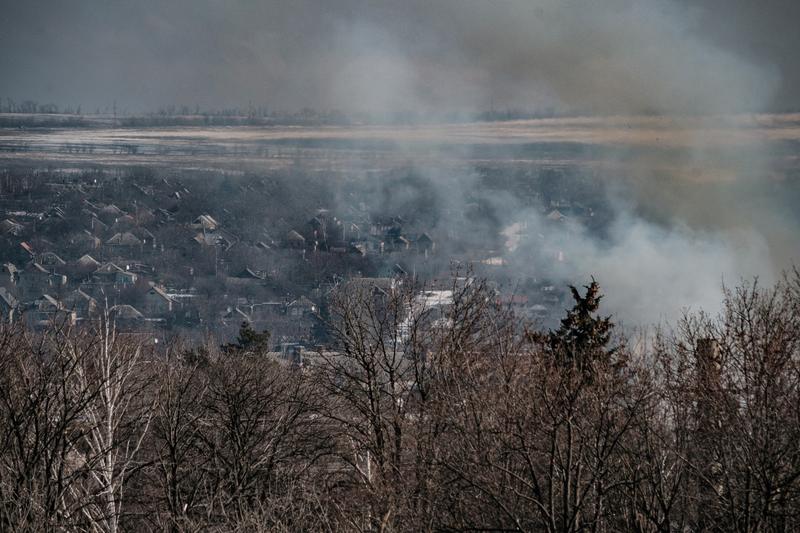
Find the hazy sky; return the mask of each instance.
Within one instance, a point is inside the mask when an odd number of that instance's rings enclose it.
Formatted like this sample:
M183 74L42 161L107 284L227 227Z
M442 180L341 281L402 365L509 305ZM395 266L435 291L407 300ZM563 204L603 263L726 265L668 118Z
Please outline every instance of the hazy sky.
M601 112L679 112L800 108L800 33L796 29L800 8L798 0L267 0L41 0L3 1L0 10L0 96L82 106L88 111L114 102L130 111L152 110L173 103L215 108L253 104L287 111L305 107L352 110L478 110L506 106L572 109Z

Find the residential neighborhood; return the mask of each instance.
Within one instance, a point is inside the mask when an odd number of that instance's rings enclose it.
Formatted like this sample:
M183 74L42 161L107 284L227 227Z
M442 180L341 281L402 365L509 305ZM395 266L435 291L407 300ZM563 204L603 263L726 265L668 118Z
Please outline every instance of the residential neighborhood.
M151 171L85 174L46 172L16 182L0 196L0 258L3 270L0 298L5 320L22 320L38 328L55 319L80 324L108 315L115 318L119 327L160 337L180 336L198 341L210 335L222 340L233 337L243 320L258 330L271 330L274 343L316 344L324 328L326 303L332 291L353 279L374 280L375 286L384 287L410 280L433 283L449 279L455 269L496 279L498 301L513 305L518 313L541 320L559 305L564 292L541 279L502 288L507 263L502 235L481 236L484 244L467 248L460 242L475 238L470 225L480 214L480 205L468 205L466 213L451 212L446 224L430 218L417 204L399 206L394 213L369 205L370 192L356 191L347 199L326 197L325 185L312 198L281 202L287 179L304 180L312 186L315 176L251 176L235 179L223 175L192 181L186 176ZM589 212L559 197L555 207L542 210L548 223L561 224L569 216L563 212ZM401 178L390 177L387 189L405 187Z

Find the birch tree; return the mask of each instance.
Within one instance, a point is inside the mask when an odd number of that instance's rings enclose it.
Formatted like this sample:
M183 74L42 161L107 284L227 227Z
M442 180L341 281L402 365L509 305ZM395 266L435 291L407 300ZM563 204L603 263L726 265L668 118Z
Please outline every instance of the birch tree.
M97 330L92 335L66 339L68 349L79 363L79 373L75 386L85 387L92 383L98 385L98 392L86 406L83 412L83 419L86 429L78 445L88 472L85 482L72 488L72 494L91 531L115 533L119 530L126 496L125 490L128 477L140 467L138 456L149 427L153 411L154 391L147 386L151 383L145 367L148 349L136 337L120 333L106 315Z

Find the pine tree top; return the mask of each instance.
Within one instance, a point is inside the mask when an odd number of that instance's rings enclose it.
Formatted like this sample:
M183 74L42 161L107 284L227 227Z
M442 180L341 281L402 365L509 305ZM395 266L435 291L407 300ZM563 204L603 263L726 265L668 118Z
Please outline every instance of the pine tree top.
M556 330L550 332L547 337L548 348L557 361L566 366L575 366L580 369L590 372L595 362L600 361L607 362L610 357L616 350L609 347L614 326L610 316L599 316L598 311L602 297L599 284L592 277L592 283L583 287L587 290L583 296L575 286L569 286L575 303L573 307L561 321L560 327Z

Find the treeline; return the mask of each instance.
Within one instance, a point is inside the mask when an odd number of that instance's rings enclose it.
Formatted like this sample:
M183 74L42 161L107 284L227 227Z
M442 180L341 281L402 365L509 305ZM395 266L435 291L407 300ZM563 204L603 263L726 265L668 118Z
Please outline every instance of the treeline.
M529 110L512 108L484 111L436 111L401 110L382 112L346 112L339 110L320 110L306 107L295 111L281 111L262 106L232 107L217 109L202 108L198 105L169 105L150 112L129 112L126 107L118 112L117 104L85 113L80 105L63 107L53 103L41 103L29 99L19 102L11 98L0 98L0 114L10 115L0 118L0 127L171 127L204 126L340 126L357 124L376 125L407 125L437 123L468 123L478 121L507 121L578 116L576 111L567 113L553 109Z
M40 128L63 127L75 128L96 127L103 125L100 121L88 120L86 117L77 115L51 114L33 114L29 115L23 114L13 114L9 115L0 116L0 128Z
M601 296L596 283L572 292L576 302L556 331L540 332L497 305L485 284L456 280L452 304L438 306L411 287L388 291L351 283L335 294L325 311L332 349L284 358L267 352L268 336L243 326L239 341L220 347L153 346L106 325L80 331L55 327L39 335L5 325L0 333L0 529L7 531L639 531L797 531L800 521L800 277L796 273L770 289L751 284L726 291L721 316L690 315L646 344L627 342L599 310Z
M308 108L294 113L284 112L270 112L264 109L250 110L231 109L216 111L206 111L186 112L188 109L172 107L160 110L155 113L127 116L119 118L118 125L124 127L216 126L310 126L333 125L348 125L353 123L353 119L341 112L335 111L316 111Z
M43 114L63 114L80 115L82 111L81 105L60 107L57 103L41 103L35 100L28 99L18 102L8 96L7 98L0 98L0 113Z

